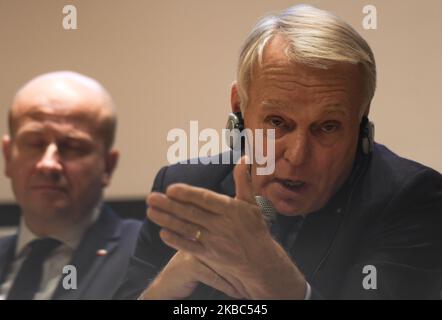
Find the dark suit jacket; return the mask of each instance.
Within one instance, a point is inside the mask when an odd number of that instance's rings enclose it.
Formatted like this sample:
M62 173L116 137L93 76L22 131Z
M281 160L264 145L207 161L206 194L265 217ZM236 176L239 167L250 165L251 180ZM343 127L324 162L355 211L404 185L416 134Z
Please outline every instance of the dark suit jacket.
M307 215L293 245L287 250L306 278L313 290L313 298L344 299L439 298L441 289L442 253L442 175L427 167L399 157L383 146L377 144L373 153L364 156L359 152L352 172L347 182L321 210ZM146 221L140 233L136 250L130 264L126 281L117 294L117 298L134 298L145 288L167 262L174 252L161 241L158 234L159 227L151 222ZM235 194L231 165L190 165L180 164L162 168L155 179L153 190L164 191L169 184L183 182L232 196ZM363 267L372 264L376 269L377 289L364 289L363 282L366 275L374 276L373 272L363 273ZM223 298L212 290L202 286L194 293L193 298Z
M88 299L111 299L124 278L130 257L133 252L140 227L142 222L134 220L121 220L109 207L105 206L96 222L88 229L73 256L69 264L75 266L77 270L77 289L65 290L62 286L62 279L52 297L55 300ZM13 258L17 239L17 235L14 235L0 239L0 274L4 277ZM103 256L98 256L96 252L100 249L107 249L107 254Z

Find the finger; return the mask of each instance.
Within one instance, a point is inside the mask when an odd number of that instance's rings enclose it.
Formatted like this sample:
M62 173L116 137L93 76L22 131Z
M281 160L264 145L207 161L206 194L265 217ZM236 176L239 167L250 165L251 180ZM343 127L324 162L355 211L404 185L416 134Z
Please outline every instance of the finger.
M250 171L250 164L248 164L248 156L243 156L237 163L234 169L234 175L236 195L235 199L239 199L255 205L256 205L256 202L251 181Z
M218 274L212 269L202 262L200 260L200 265L197 271L197 276L199 281L217 290L222 292L231 297L238 299L242 298L242 296L235 288L232 284L231 284L224 278Z
M200 241L196 241L184 238L178 234L173 231L164 228L160 230L160 237L166 245L178 251L180 250L197 255L205 253L205 249Z
M173 199L161 193L153 192L148 197L147 202L150 207L156 208L171 214L180 219L203 227L209 229L208 227L213 224L213 222L215 215L193 204L189 203L184 203Z
M223 214L228 211L231 206L233 199L225 195L220 194L207 189L196 187L181 183L177 183L169 186L166 191L166 195L171 198L175 200L187 203L191 203L203 209L216 214Z
M149 207L147 217L152 221L162 227L170 230L176 233L185 238L195 241L195 235L199 232L206 231L206 229L201 226L190 223L182 220L170 214L159 209L153 207Z

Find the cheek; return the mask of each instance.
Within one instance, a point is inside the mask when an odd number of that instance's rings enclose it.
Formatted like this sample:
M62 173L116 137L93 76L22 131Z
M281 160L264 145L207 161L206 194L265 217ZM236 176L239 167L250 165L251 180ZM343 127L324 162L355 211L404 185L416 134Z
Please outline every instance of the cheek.
M97 185L101 183L104 172L104 164L102 159L94 158L83 159L82 161L70 162L65 164L65 173L72 187L84 190L90 186Z
M11 187L16 199L17 199L18 203L23 203L23 201L28 201L29 191L30 191L29 186L31 185L33 173L33 164L26 161L22 161L22 159L10 159L12 160L9 166L8 175L10 179Z
M9 179L10 177L14 184L20 183L21 184L25 183L25 180L32 175L35 165L36 161L29 159L21 157L13 157L10 161L7 168Z
M320 152L314 158L316 161L315 169L318 174L318 178L320 181L321 189L334 188L338 184L342 183L351 171L353 164L356 148L356 143L349 143L336 145L332 148Z

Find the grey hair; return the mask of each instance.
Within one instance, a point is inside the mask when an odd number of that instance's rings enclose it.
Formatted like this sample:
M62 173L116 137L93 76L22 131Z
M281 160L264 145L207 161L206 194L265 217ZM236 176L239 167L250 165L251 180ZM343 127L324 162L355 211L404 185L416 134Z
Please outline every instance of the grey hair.
M282 35L287 41L286 54L291 61L313 67L326 69L337 63L348 63L362 66L365 80L365 90L368 103L373 99L376 86L376 66L373 53L367 42L347 23L340 18L329 12L321 10L309 5L297 5L284 10L277 14L265 17L257 23L243 44L239 59L237 71L237 85L241 109L243 113L248 103L248 92L252 76L252 70L256 64L261 65L264 50L269 42L277 35Z

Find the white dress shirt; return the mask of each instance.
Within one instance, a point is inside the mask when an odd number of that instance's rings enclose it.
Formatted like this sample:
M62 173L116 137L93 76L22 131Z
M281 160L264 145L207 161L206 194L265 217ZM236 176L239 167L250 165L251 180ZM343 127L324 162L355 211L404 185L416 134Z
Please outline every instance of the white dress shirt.
M40 284L40 288L34 297L34 300L50 300L55 291L62 276L63 267L69 264L74 252L80 243L85 232L97 219L101 210L101 202L86 218L76 225L71 225L69 229L59 234L49 235L62 243L57 248L53 250L43 263L43 270L42 279ZM5 300L20 269L30 250L29 244L34 240L40 238L30 230L22 216L20 222L16 247L13 261L3 283L0 287L0 300Z

